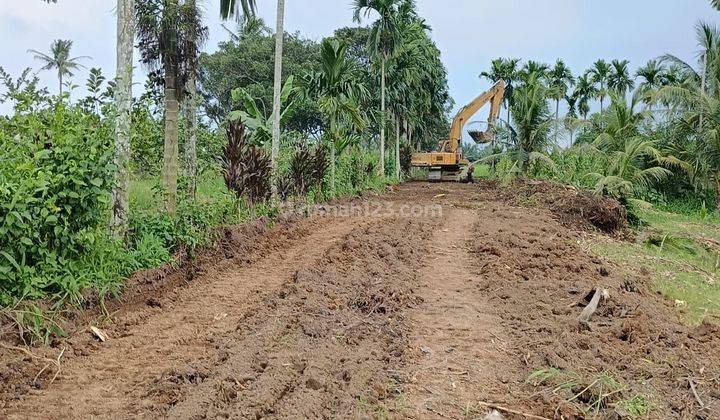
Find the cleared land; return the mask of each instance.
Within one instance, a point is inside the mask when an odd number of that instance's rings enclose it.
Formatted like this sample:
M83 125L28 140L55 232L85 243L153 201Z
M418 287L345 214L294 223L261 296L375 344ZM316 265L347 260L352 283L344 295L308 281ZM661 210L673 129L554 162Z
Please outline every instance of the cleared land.
M107 307L114 323L100 326L110 338L101 344L89 331L87 318L75 318L78 331L31 355L9 347L0 349L0 418L168 417L173 418L263 418L342 417L483 418L494 405L508 418L522 418L519 412L546 418L608 416L666 418L719 418L720 410L720 329L709 321L693 327L671 301L654 292L653 275L603 260L586 243L622 242L627 234L618 217L622 209L607 201L592 200L571 190L540 183L501 188L493 184L470 185L407 183L384 195L339 202L308 218L285 218L270 228L261 223L222 231L216 247L178 265L140 274L132 279L124 299ZM588 322L577 321L596 289L607 292Z

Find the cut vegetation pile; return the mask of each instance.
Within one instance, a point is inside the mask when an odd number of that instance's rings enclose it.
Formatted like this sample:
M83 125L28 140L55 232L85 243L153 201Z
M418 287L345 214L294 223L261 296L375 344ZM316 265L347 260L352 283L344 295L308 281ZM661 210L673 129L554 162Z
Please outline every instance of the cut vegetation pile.
M594 195L587 191L574 188L569 186L546 181L528 180L520 179L515 181L506 188L498 188L498 183L494 181L481 182L480 189L494 197L521 207L540 207L550 209L562 224L569 227L583 229L599 230L606 233L619 234L625 231L628 226L626 218L627 214L624 206L615 199Z

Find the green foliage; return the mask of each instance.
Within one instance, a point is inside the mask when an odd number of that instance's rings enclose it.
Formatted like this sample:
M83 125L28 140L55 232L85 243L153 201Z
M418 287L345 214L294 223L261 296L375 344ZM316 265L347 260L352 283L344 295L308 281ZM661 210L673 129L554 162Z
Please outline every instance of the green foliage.
M110 129L85 113L60 105L56 108L27 116L15 116L0 133L0 192L0 292L4 297L13 296L36 297L46 293L78 296L78 288L66 282L75 280L66 274L73 269L70 262L87 251L89 242L96 234L96 229L104 223L114 169Z
M201 90L207 99L204 105L207 116L220 126L226 119L229 113L237 109L232 98L232 92L240 87L253 98L262 115L270 116L273 98L273 54L275 42L274 35L262 31L246 32L241 28L241 35L232 34L231 39L218 45L217 51L211 54L202 54L200 58L200 74ZM319 69L319 43L302 37L298 34L286 34L283 49L283 83L291 76L299 77ZM295 110L283 126L285 130L306 133L316 133L321 125L319 113L313 101L299 100L295 104Z

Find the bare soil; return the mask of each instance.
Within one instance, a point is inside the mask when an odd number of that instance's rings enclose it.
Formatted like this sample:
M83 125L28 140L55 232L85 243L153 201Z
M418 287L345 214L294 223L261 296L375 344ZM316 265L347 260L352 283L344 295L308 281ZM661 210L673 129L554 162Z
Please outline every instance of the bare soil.
M615 202L598 200L574 190L545 183L521 183L511 186L407 183L381 196L372 195L319 208L313 217L280 221L270 228L263 222L223 231L215 247L179 265L137 274L123 299L109 304L113 323L98 324L110 338L100 343L88 330L93 319L79 314L73 321L79 328L47 348L23 349L10 335L0 336L0 418L346 418L351 417L482 418L495 407L507 418L524 418L522 413L547 418L625 418L641 400L652 418L720 418L720 329L715 325L686 326L671 303L648 291L643 277L588 254L580 245L579 236L623 232L624 209ZM589 322L577 321L596 287L608 292Z

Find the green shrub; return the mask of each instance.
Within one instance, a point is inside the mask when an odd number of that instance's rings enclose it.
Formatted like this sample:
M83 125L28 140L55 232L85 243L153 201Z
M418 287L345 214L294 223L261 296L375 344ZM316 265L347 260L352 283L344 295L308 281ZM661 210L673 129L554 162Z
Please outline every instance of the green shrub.
M0 300L7 301L10 296L37 297L46 294L78 294L78 288L68 283L78 281L67 276L58 277L53 274L73 271L70 262L87 252L88 237L96 235L97 228L105 223L114 170L111 130L96 117L84 114L78 110L59 107L26 116L14 116L0 131L0 212Z

